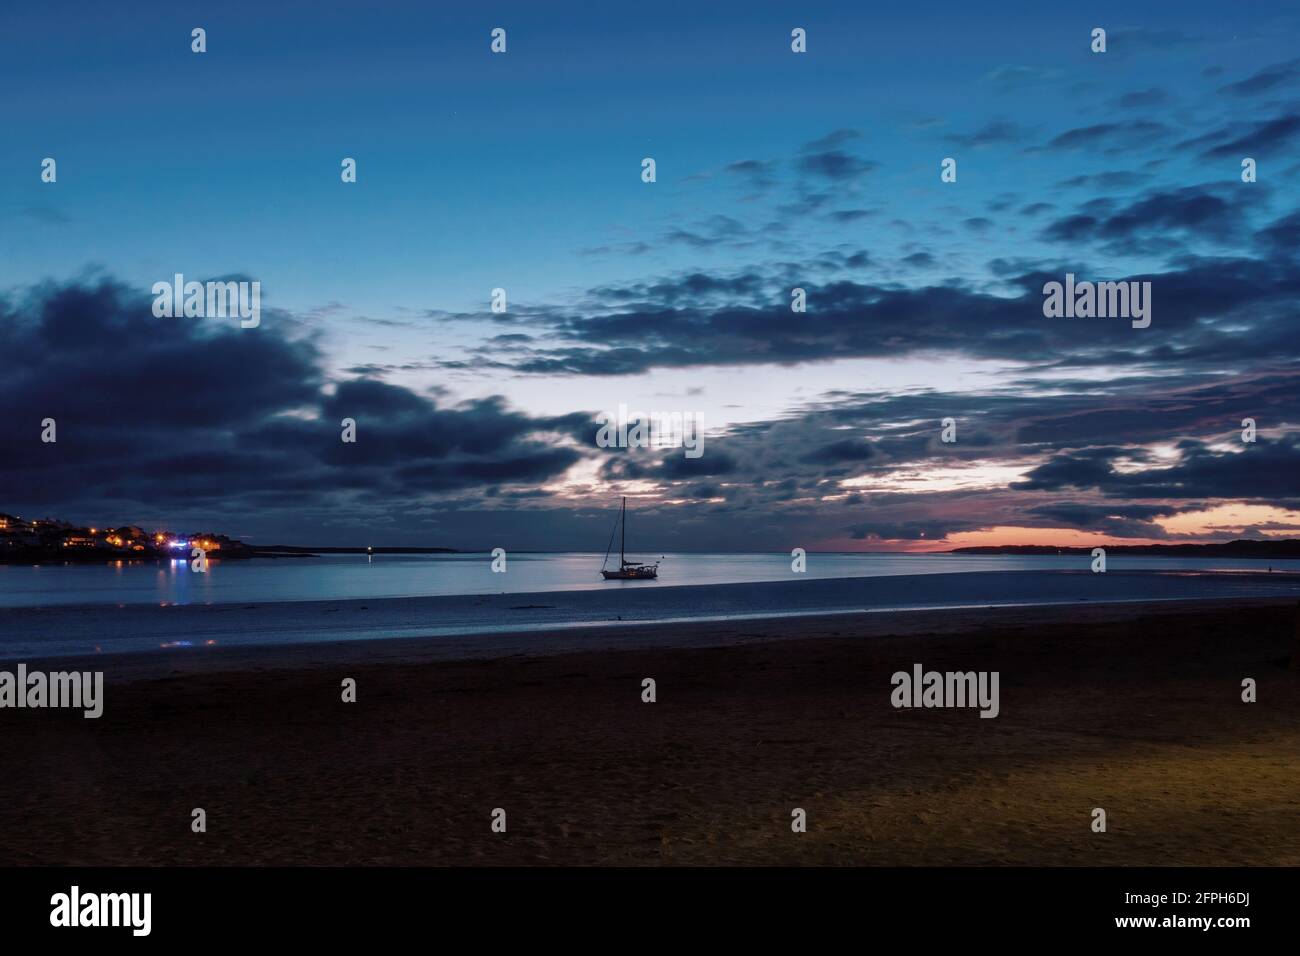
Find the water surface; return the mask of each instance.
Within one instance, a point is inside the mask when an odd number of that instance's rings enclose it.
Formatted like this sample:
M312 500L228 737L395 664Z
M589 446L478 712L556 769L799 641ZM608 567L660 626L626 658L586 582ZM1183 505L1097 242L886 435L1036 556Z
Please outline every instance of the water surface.
M663 556L658 581L606 582L598 576L603 553L508 553L506 573L494 573L487 553L439 555L334 555L306 558L271 558L211 563L206 573L191 572L189 562L85 565L0 566L0 607L84 605L269 603L378 598L666 588L676 586L1001 571L1088 570L1090 556L973 556L942 554L809 553L806 574L793 574L789 553L671 553ZM1108 570L1264 571L1300 571L1300 561L1111 556ZM636 560L659 560L658 554L637 554Z

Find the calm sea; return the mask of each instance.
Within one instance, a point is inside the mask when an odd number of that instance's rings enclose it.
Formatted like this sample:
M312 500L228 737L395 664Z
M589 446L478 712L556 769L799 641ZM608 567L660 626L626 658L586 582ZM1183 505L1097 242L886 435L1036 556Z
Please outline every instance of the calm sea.
M506 573L493 573L489 554L482 554L379 556L350 555L212 562L207 573L191 572L189 562L89 565L0 566L0 607L34 607L60 605L205 604L288 602L379 598L660 588L674 586L991 571L1088 570L1089 556L988 556L809 553L805 575L793 575L788 553L671 553L663 556L658 581L605 582L599 575L602 553L509 553ZM1273 561L1110 556L1107 570L1267 571L1300 572L1300 560ZM639 560L654 560L660 556L642 554Z

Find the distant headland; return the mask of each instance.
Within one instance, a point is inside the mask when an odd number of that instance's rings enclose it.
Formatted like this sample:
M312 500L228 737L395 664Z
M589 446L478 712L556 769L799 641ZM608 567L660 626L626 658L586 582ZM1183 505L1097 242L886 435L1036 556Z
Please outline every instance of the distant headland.
M322 554L418 554L455 553L456 549L445 548L363 547L304 547L288 545L254 545L214 532L177 533L166 529L147 530L133 525L113 527L89 527L49 518L26 520L17 516L0 513L0 564L87 563L188 559L197 547L211 560L245 559L259 557L310 557Z

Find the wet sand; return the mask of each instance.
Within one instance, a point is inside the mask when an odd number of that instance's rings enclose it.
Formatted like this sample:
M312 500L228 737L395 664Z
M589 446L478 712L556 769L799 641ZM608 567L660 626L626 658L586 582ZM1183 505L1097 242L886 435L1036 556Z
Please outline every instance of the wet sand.
M746 864L891 865L1300 865L1300 673L1291 664L1297 650L1295 601L1266 601L941 611L602 629L599 637L572 631L535 644L536 652L494 658L482 643L414 639L275 648L206 648L86 659L108 680L104 717L92 721L68 711L0 710L0 864L314 865ZM982 720L974 709L895 710L889 675L919 662L931 670L999 670L1001 716ZM1258 704L1240 701L1243 677L1258 681ZM1108 833L1091 832L1092 808L1107 810ZM341 703L340 681L356 679L358 702ZM791 833L791 809L807 811L808 832ZM207 811L207 833L191 833L191 809ZM644 677L657 681L657 703L641 702ZM507 833L491 832L491 813L506 809Z

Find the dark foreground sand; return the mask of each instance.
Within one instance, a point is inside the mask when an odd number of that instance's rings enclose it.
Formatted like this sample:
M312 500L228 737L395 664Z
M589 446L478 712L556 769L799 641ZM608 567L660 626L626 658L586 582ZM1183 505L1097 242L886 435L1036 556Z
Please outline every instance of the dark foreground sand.
M1300 865L1300 673L1290 667L1297 648L1295 602L1244 601L1229 605L1129 605L844 616L677 627L679 640L730 646L657 647L654 627L627 627L629 649L452 661L436 641L392 641L295 648L92 659L110 680L104 717L96 721L66 712L0 710L0 864L789 864ZM1001 671L1001 717L981 720L974 710L894 710L889 675L916 662L932 669ZM507 809L508 833L492 834L489 815L496 806ZM1258 680L1259 703L1241 703L1243 677ZM1109 833L1090 832L1093 807L1108 811ZM340 702L343 677L357 679L359 702ZM641 678L657 680L658 703L641 703ZM808 833L790 832L793 807L807 810ZM208 833L189 830L194 807L207 810Z

